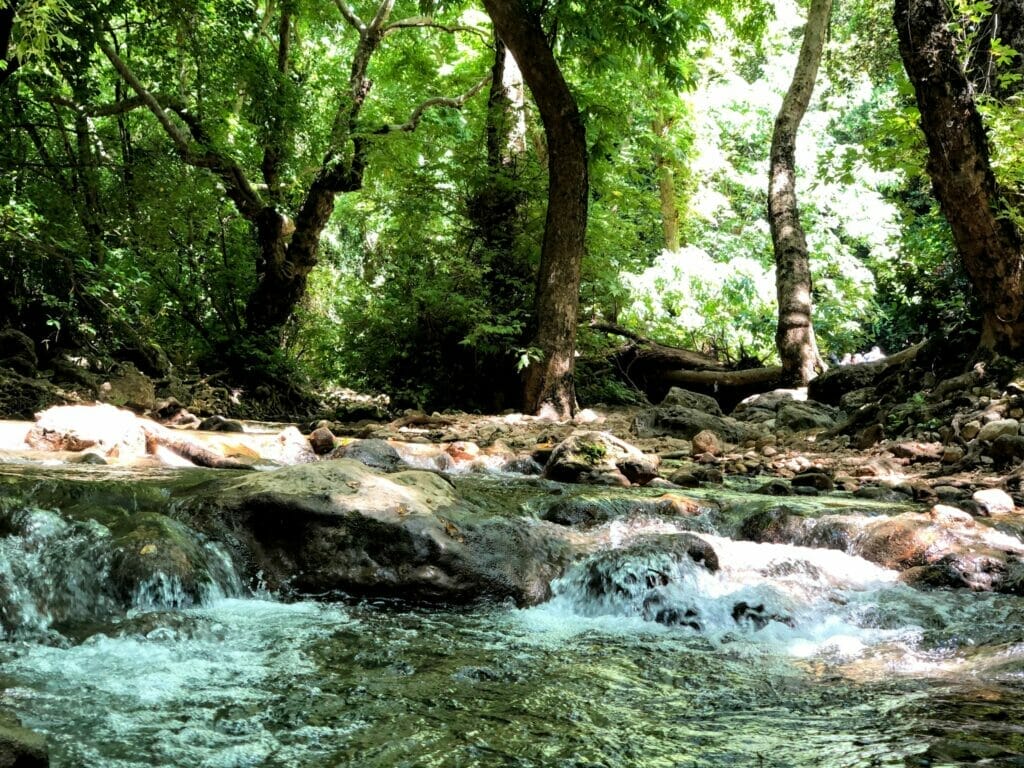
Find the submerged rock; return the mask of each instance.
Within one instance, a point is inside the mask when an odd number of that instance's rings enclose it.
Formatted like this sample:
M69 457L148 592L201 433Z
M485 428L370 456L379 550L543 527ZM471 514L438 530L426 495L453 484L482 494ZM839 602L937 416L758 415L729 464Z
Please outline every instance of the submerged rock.
M535 604L550 596L550 581L559 575L573 554L560 526L527 519L489 516L463 499L446 479L436 473L414 470L384 474L351 459L339 459L263 472L216 483L207 492L218 518L224 514L231 529L239 532L256 568L273 587L288 587L300 593L342 592L394 596L417 600L466 602L481 598L512 599L521 604Z

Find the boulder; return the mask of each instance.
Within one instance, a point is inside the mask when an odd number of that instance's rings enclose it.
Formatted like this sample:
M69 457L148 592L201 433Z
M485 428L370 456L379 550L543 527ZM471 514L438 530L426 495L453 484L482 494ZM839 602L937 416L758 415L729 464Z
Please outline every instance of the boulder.
M99 399L103 402L120 407L124 407L140 413L156 408L157 402L154 383L129 362L118 365L108 380L102 383L99 388Z
M1020 423L1015 419L996 419L985 424L980 428L976 439L983 442L991 442L1004 435L1009 436L1015 436L1019 434L1020 428Z
M1014 512L1015 506L1013 499L1005 491L995 488L977 490L972 496L972 499L986 515L1006 514Z
M564 482L621 485L621 479L626 479L626 485L633 484L641 485L658 476L660 459L657 455L645 454L637 448L606 432L574 432L555 447L544 468L544 476L549 479Z
M392 472L410 467L400 456L395 448L386 441L378 439L361 439L339 447L333 451L330 458L345 458L352 459L372 468L387 472Z
M672 518L699 516L703 509L695 500L667 494L656 498L627 498L577 497L557 500L540 515L542 519L565 526L591 526L622 518L635 517Z
M812 400L801 402L790 402L781 405L776 414L776 426L780 429L785 429L795 432L829 429L835 426L837 414L835 409Z
M672 387L660 404L661 407L678 406L702 411L717 416L722 416L722 412L718 401L712 397L676 387Z
M34 341L25 334L13 328L6 328L0 331L0 367L5 367L19 374L30 377L35 375L38 364Z
M24 727L14 716L0 711L0 768L46 768L49 764L45 736Z
M711 431L724 440L733 443L740 443L759 434L755 429L732 418L719 416L697 409L680 406L656 407L637 416L637 434L645 438L666 435L689 440L702 431Z
M94 448L105 457L116 457L125 462L146 454L146 434L142 423L134 413L106 404L87 406L54 406L39 415L35 425L27 432L26 441L33 449L51 451L81 451Z
M1024 460L1024 436L1004 434L995 438L984 453L992 458L997 468L1004 468L1010 465L1018 464ZM963 457L963 452L961 448L960 453L956 460ZM954 448L959 448L959 446L950 446L950 451Z
M208 502L215 513L209 519L241 532L255 569L261 570L272 589L286 586L301 593L345 593L392 596L425 601L468 602L483 598L510 599L523 606L548 599L551 580L560 575L573 555L562 527L541 521L490 516L461 497L441 474L415 470L385 474L349 458L288 467L219 481L206 490Z

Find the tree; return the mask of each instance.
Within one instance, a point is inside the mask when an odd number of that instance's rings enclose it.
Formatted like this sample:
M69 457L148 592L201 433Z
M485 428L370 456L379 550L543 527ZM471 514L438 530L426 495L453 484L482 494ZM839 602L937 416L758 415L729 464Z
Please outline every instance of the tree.
M914 89L928 148L928 171L935 193L978 297L982 314L981 348L992 352L1019 352L1024 343L1024 241L992 169L985 127L976 105L973 89L960 61L947 4L941 0L896 0L894 15L901 56Z
M778 304L778 324L776 334L776 345L782 362L783 380L790 385L805 386L824 365L819 354L812 324L812 285L806 238L800 222L795 187L796 166L795 153L797 131L810 101L824 45L824 39L832 4L830 0L812 0L796 70L775 122L770 155L768 207L771 232L775 255Z
M162 96L147 86L117 49L117 42L111 28L98 37L97 45L143 106L153 114L184 164L208 170L221 182L226 196L253 228L258 248L256 287L248 297L245 312L247 334L252 338L275 337L304 294L309 273L316 265L321 236L334 210L337 196L361 189L373 138L388 134L414 131L428 110L441 107L460 108L488 83L486 76L457 97L431 97L414 107L406 121L369 127L361 121L361 113L373 85L369 75L370 64L384 39L403 30L421 28L455 29L416 15L392 21L395 0L380 1L371 19L365 21L343 0L336 1L341 18L359 35L351 57L348 82L332 96L333 115L318 162L305 188L297 194L287 188L282 173L299 155L295 133L300 116L295 106L300 94L294 93L301 78L292 74L299 8L283 3L272 26L273 4L268 5L259 33L266 36L274 26L275 64L265 75L271 85L260 108L266 113L259 131L263 150L259 165L262 183L255 183L244 163L219 136L224 115L202 108L200 83L195 104Z
M585 133L579 111L538 19L527 11L521 0L483 0L498 35L514 56L537 104L544 127L548 153L548 204L536 293L536 332L532 343L540 351L541 359L531 362L525 371L524 410L569 419L575 414L574 362L580 276L587 216L588 192L588 175Z

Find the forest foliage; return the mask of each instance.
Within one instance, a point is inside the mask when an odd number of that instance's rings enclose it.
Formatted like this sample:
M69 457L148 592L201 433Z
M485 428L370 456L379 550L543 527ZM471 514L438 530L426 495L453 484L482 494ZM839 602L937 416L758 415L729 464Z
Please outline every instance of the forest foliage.
M525 139L499 173L487 160L488 78L496 56L489 21L479 3L395 1L367 62L365 82L352 90L365 42L356 22L371 26L384 4L317 0L3 0L7 22L0 101L0 298L0 324L25 331L45 358L84 353L99 367L128 357L155 375L168 365L217 373L243 385L271 372L324 389L341 386L388 394L396 404L430 408L498 409L517 406L520 369L539 353L531 344L534 285L544 225L548 157L537 111L528 98L521 105ZM771 127L799 49L805 5L678 0L586 3L556 0L532 4L577 100L587 136L591 199L580 296L578 395L583 404L636 397L606 359L620 339L587 330L595 319L732 362L776 359L773 258L765 205ZM875 345L896 351L971 315L971 290L930 188L913 91L901 64L889 3L856 0L836 5L820 79L798 143L801 214L810 244L817 343L832 358ZM243 178L256 198L294 223L324 173L344 164L354 183L338 186L298 303L282 329L255 324L253 301L269 261L258 218L240 202ZM1019 54L999 38L990 41L991 87L979 95L1000 183L1019 195L1024 179ZM992 4L954 1L963 55L975 52ZM502 239L493 237L495 200L506 207ZM667 242L666 217L676 219L678 244ZM157 107L117 68L121 60ZM176 145L159 111L189 145Z

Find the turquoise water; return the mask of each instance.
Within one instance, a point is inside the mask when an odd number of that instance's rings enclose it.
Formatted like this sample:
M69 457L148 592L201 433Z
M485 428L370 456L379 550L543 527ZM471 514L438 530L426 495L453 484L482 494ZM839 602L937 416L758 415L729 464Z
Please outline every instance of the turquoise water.
M75 521L38 509L36 533L0 536L0 595L34 564L61 571L39 557L61 540L66 562L82 557L81 567L64 567L62 584L77 583L91 608L57 625L39 611L31 616L33 631L9 632L0 646L0 705L48 736L52 766L235 768L339 766L644 766L883 766L1024 765L1024 599L1006 595L916 591L897 583L894 573L836 552L738 542L704 533L723 565L719 573L661 560L659 553L603 555L578 563L556 586L552 601L526 610L507 605L448 608L345 599L287 602L246 589L224 572L193 601L172 590L151 592L118 611L102 587L103 516ZM699 617L670 627L650 620L652 605ZM732 615L739 601L758 608L757 619ZM136 501L139 508L165 503L147 490ZM607 531L612 545L625 532L614 522ZM664 520L636 523L665 531ZM596 594L594 584L619 586ZM653 571L666 579L643 582Z

